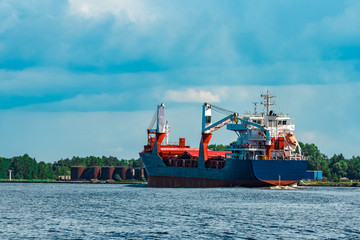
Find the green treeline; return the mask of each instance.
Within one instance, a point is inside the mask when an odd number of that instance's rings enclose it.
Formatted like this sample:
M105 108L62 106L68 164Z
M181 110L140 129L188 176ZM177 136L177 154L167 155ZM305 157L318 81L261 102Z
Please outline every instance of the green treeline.
M209 146L208 144L208 149L216 151L226 151L226 146L225 146L221 144L217 145L218 144L210 144Z
M77 157L62 159L53 163L46 163L42 161L38 163L35 158L31 158L28 154L24 154L26 155L9 158L4 158L0 157L0 179L8 179L9 170L12 170L12 179L44 179L53 180L58 178L58 176L66 175L70 175L70 166L117 166L124 167L141 168L143 167L142 163L140 159L132 159L128 160L122 159L120 160L115 157L97 157L93 156L83 157Z
M331 181L339 181L341 177L346 177L350 179L360 179L360 156L354 157L346 160L342 153L336 154L329 159L325 154L321 153L317 146L314 144L306 144L299 142L303 155L308 158L308 170L318 170L323 172L323 177L324 177ZM212 144L208 146L208 149L219 151L225 151L227 146L221 145Z
M350 179L360 179L360 156L354 156L349 159L345 159L342 153L333 155L330 159L325 154L321 153L317 146L314 144L304 144L300 142L299 143L302 150L302 154L308 158L308 170L318 170L323 172L323 176L332 181L339 181L341 177L346 177Z

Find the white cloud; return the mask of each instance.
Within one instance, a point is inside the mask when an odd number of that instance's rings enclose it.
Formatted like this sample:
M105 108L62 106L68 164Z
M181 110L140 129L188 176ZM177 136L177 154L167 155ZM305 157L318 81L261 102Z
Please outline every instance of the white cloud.
M143 23L151 21L156 20L157 16L154 12L150 10L151 8L145 5L144 2L137 0L104 0L100 1L96 0L69 0L70 6L70 14L79 15L86 17L98 17L105 14L111 14L117 18L121 18L125 15L131 22L138 23L140 22Z
M327 16L318 21L309 23L304 29L300 36L303 38L309 38L306 40L318 41L322 44L333 43L342 44L346 43L349 44L358 44L358 40L360 35L360 29L356 23L360 22L360 17L359 13L360 9L360 3L357 1L350 1L345 9L338 14L334 16Z
M185 90L169 90L165 92L165 98L167 101L180 102L220 102L220 96L212 93L211 91L198 90L191 88L189 88Z
M15 26L18 21L18 17L14 12L12 7L11 7L9 3L4 2L0 2L0 33L2 33L11 28ZM1 14L3 13L8 13L6 14Z

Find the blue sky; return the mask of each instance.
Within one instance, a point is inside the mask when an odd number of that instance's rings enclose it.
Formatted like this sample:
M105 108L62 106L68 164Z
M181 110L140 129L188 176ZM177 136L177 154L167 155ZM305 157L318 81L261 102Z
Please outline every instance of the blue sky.
M180 137L186 137L189 144L197 148L200 139L201 103L207 101L241 113L251 109L251 102L256 101L261 93L269 89L277 96L276 108L291 115L296 121L296 134L301 142L315 143L327 156L342 152L347 157L359 155L360 83L360 1L205 1L164 1L104 0L34 1L0 0L0 108L1 156L8 157L27 153L39 160L49 162L76 155L112 155L122 158L138 157L138 153L146 141L146 129L152 117L156 104L165 102L171 129L171 142ZM221 130L213 135L212 143L228 143L236 136Z

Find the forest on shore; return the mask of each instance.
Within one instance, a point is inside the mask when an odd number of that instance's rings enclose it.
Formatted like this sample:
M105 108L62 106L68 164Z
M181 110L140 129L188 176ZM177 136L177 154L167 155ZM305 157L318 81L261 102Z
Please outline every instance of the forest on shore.
M28 154L23 154L25 155L9 158L0 157L0 179L8 179L8 171L12 169L12 175L14 179L46 179L53 180L63 175L70 175L70 166L113 166L137 168L142 168L143 165L140 159L122 159L120 160L116 157L111 156L107 157L97 157L93 156L83 157L75 157L58 160L53 163L37 162L35 158L30 157ZM323 177L331 181L340 181L341 178L345 177L351 179L360 179L360 157L358 156L347 159L341 154L335 154L330 158L321 152L315 144L306 144L299 142L302 150L302 154L308 158L308 170L318 170L323 172ZM207 148L214 150L224 151L227 148L223 145L210 144Z
M8 179L9 170L12 170L12 179L32 179L53 180L58 179L59 176L70 175L70 166L117 166L121 167L142 168L143 165L140 159L128 159L130 160L123 159L119 160L118 158L112 156L106 157L105 156L101 157L90 156L86 157L75 157L62 159L53 163L46 163L42 161L38 163L35 158L30 157L27 153L22 156L20 156L9 158L4 158L0 157L0 179Z

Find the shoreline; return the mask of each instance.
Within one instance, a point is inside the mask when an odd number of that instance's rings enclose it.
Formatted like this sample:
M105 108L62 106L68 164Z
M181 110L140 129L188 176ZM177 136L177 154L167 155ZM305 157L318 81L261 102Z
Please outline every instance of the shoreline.
M115 181L99 180L92 180L94 181L88 180L83 180L79 181L71 180L14 180L11 181L7 180L0 180L0 183L46 183L73 184L147 184L147 182L146 181L142 181L126 180L119 182Z
M126 180L119 182L115 181L101 180L82 180L78 181L74 180L11 180L13 181L5 180L0 180L0 183L48 183L69 184L142 184L146 185L147 181L130 180ZM313 186L334 187L360 187L360 182L329 182L315 181L311 181L301 180L298 184L298 186Z
M360 187L360 182L329 182L315 181L311 181L301 180L298 184L298 186L316 186L333 187Z

